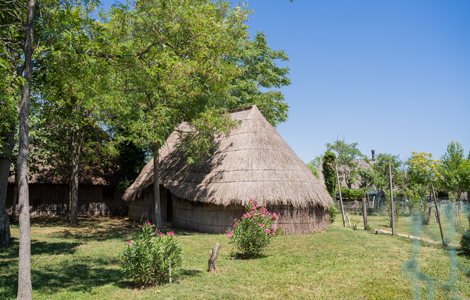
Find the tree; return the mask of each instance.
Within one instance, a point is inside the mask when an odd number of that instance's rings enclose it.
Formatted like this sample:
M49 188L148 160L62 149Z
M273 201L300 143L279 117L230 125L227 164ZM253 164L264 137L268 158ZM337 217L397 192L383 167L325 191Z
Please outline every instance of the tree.
M452 142L448 144L446 153L442 155L440 161L438 161L439 182L441 187L454 193L456 198L460 198L461 193L470 189L470 160L464 156L464 149L460 143L452 141Z
M105 133L99 126L101 108L100 102L105 90L107 67L106 62L89 54L90 49L94 49L94 20L88 17L88 11L81 6L69 7L70 19L58 24L54 36L55 42L50 44L51 50L43 55L45 67L36 75L36 84L41 90L36 126L38 133L35 147L44 150L44 159L49 164L55 166L66 165L70 176L69 210L70 224L74 226L78 225L78 188L80 180L80 168L87 149L91 154L88 160L92 160L101 149L107 138Z
M288 61L288 57L284 51L271 50L267 41L267 37L264 33L258 32L252 40L247 39L240 47L240 48L227 58L230 63L239 66L241 70L240 74L234 78L227 90L229 91L226 96L227 102L226 107L229 109L252 105L257 105L264 117L274 126L286 120L289 106L284 102L284 95L279 90L272 90L273 88L277 89L291 84L290 80L287 76L289 73L289 67L277 67L276 61Z
M328 151L332 151L336 152L337 156L338 170L339 175L343 175L349 189L353 184L359 182L359 176L358 163L354 160L361 158L368 160L360 151L357 147L358 143L354 143L348 144L344 140L336 140L333 144L327 143L326 146Z
M332 199L336 199L335 189L336 187L336 176L335 172L334 165L336 159L336 155L332 152L331 151L327 151L323 156L322 169L326 188L329 194L331 195Z
M385 190L388 188L389 180L389 162L392 170L392 181L394 187L399 187L403 185L403 174L401 171L402 162L399 157L399 155L395 155L382 153L377 154L376 163L371 166L374 172L374 184L378 190Z
M319 176L318 169L321 163L322 163L323 155L321 155L316 157L311 161L307 164L307 165L313 174L318 178L319 178Z
M226 102L222 101L228 90L229 83L239 74L239 67L226 59L234 52L238 50L247 37L246 26L244 25L248 12L239 7L231 8L228 2L224 1L213 2L209 0L179 0L173 1L153 0L151 1L135 1L132 8L128 5L117 5L111 8L108 15L103 16L101 27L105 29L100 51L96 51L95 56L106 59L113 67L117 75L114 79L116 93L109 105L112 115L117 116L109 125L119 124L130 135L126 139L140 146L153 142L154 186L156 230L162 230L159 188L159 150L168 135L183 121L192 131L179 130L180 142L178 149L186 152L189 163L201 161L202 157L210 154L210 150L216 147L213 137L218 134L228 134L237 124L225 112Z
M421 152L423 153L412 152L412 156L408 159L407 163L408 167L408 184L409 188L413 190L418 194L424 199L429 191L429 187L430 183L436 180L439 176L437 165L438 161L434 160L431 153Z

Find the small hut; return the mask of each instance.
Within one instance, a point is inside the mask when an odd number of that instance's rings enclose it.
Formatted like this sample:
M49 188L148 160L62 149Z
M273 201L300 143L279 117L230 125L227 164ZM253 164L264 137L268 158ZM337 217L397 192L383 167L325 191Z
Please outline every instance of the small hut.
M78 212L79 216L107 216L111 214L121 214L127 210L127 202L122 200L122 193L117 187L119 177L117 167L118 166L114 165L107 168L92 166L82 166L78 191ZM39 166L35 166L37 171L28 173L29 183L29 195L30 211L31 215L49 216L68 215L69 195L70 188L69 181L69 177L64 171L65 167ZM14 201L15 181L15 176L10 176L8 180L6 207L12 206Z
M219 149L200 165L188 165L183 153L176 151L175 145L178 141L176 130L168 139L160 151L160 199L163 222L171 222L177 227L201 232L220 233L229 231L232 227L234 219L241 217L244 212L244 207L251 198L279 215L278 225L282 225L286 234L306 234L326 229L328 222L328 207L334 203L326 190L305 164L286 143L270 123L265 119L256 106L252 106L228 111L234 120L242 121L240 125L231 132L230 136L215 138ZM125 192L123 199L128 202L130 220L139 222L154 221L153 180L153 160L146 165L137 179ZM190 131L190 127L183 123L177 130Z

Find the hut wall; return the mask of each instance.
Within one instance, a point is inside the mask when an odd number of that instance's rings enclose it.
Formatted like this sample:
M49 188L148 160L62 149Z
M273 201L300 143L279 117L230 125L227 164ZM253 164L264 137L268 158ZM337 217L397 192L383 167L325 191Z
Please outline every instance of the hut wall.
M245 211L244 206L231 204L233 205L226 206L204 203L190 201L179 198L173 195L173 225L177 227L201 232L214 233L225 233L230 231L234 223L234 219L240 218ZM283 231L286 235L299 234L309 234L315 231L321 231L326 230L328 223L328 212L318 207L296 208L292 206L268 206L268 211L276 213L279 217L276 225L282 225Z
M155 222L154 209L154 200L153 186L151 186L146 188L141 197L133 201L128 204L129 212L129 220L135 222L141 223L146 222ZM167 189L160 185L160 198L162 217L162 222L167 222Z
M79 195L78 203L79 213L80 216L106 216L113 212L114 213L127 210L127 202L122 200L122 194L117 188L110 186L99 186L79 186L78 196ZM69 189L69 185L40 184L29 184L30 206L30 215L50 216L59 215L68 215ZM6 207L10 207L13 203L14 185L9 183L7 191L7 196Z

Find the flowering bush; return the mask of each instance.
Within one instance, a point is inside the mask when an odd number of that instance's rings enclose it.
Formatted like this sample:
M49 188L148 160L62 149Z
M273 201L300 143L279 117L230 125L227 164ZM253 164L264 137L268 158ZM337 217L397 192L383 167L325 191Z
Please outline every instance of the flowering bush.
M271 238L279 233L279 229L277 230L273 226L274 221L278 220L278 216L274 213L271 214L265 207L260 207L254 200L250 199L251 204L245 206L246 212L240 220L236 219L234 221L233 230L227 235L231 240L237 250L245 257L251 257L258 256L270 242ZM282 228L282 225L277 227Z
M169 276L169 270L180 266L182 262L182 258L181 254L182 250L173 232L155 234L155 226L148 223L143 225L141 232L136 232L132 241L128 240L126 249L119 257L124 276L130 278L138 285L153 285L168 281Z

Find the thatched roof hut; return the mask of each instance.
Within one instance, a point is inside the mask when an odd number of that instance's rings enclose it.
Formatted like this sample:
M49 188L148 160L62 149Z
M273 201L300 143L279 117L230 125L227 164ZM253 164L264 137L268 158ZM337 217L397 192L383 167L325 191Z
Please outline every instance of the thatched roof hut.
M230 229L234 218L239 218L244 212L243 205L247 204L250 198L280 215L279 224L282 224L286 233L310 233L314 230L323 230L327 225L327 208L333 201L321 183L262 115L255 105L245 108L229 110L233 119L241 121L240 125L231 132L230 136L216 138L219 149L200 165L188 165L183 153L176 151L175 145L178 141L176 130L167 140L165 146L160 149L160 172L162 213L164 221L172 221L175 226L206 232L224 232ZM123 199L129 202L129 215L131 220L138 221L153 220L152 210L153 184L153 160L146 165L137 179L124 194ZM190 131L190 127L182 123L177 130Z
M78 205L79 215L99 215L104 216L112 214L121 214L127 211L127 202L122 200L122 193L117 187L119 179L119 172L117 164L113 164L107 167L92 165L82 165L80 172L80 178L78 192ZM67 166L33 165L28 174L30 214L35 215L68 215L69 191L70 188L69 183L70 175L67 175ZM8 179L6 206L12 206L14 201L15 176L11 175ZM35 169L34 173L31 169Z

